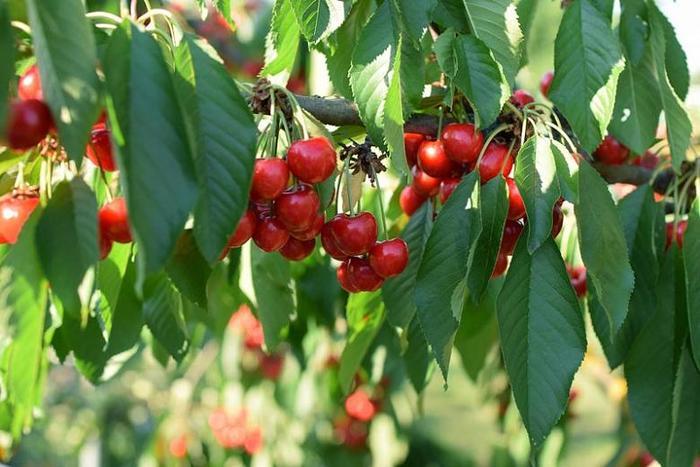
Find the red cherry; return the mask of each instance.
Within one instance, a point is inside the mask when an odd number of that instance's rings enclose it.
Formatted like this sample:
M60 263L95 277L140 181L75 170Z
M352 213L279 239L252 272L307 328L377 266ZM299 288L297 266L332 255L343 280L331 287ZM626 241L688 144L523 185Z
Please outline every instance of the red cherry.
M108 256L111 251L113 245L113 241L105 234L102 231L102 229L98 229L98 235L100 254L100 260L104 260Z
M86 155L91 162L106 172L112 172L118 170L114 161L110 135L110 131L102 124L98 123L92 127L90 141L86 148Z
M420 146L418 152L418 165L425 173L433 177L440 178L448 178L456 168L456 164L447 157L442 141L429 141L425 140Z
M307 183L319 183L330 177L336 167L336 153L334 148L330 141L324 137L316 137L306 140L302 140L292 143L288 150L287 159L290 171L300 180Z
M305 241L311 240L318 236L324 226L325 218L322 213L318 213L311 226L306 230L299 232L290 232L290 236L291 236L298 240Z
M316 219L320 208L320 199L312 187L304 184L298 184L284 191L275 201L275 211L280 222L284 225L287 230L301 232L310 228Z
M347 273L351 284L359 290L369 292L378 290L382 286L384 279L375 272L366 258L352 257L348 259Z
M339 283L343 289L350 293L356 293L361 290L351 283L348 271L348 264L349 260L345 259L338 268L336 272L337 279Z
M287 83L286 88L296 94L304 94L306 91L306 79L303 75L291 76Z
M523 199L515 182L511 177L506 179L509 195L509 200L508 219L513 220L519 220L525 216L526 212Z
M442 204L445 204L453 192L461 181L459 178L450 178L442 180L440 187L439 194L439 199Z
M287 242L289 238L289 233L278 219L274 217L264 217L257 222L254 233L252 238L257 246L264 251L269 252L279 251Z
M401 274L407 266L409 258L408 253L408 247L405 241L399 237L394 239L378 242L371 248L368 258L372 269L380 276L384 278L392 277Z
M43 93L39 71L37 65L35 64L27 69L23 75L19 78L18 85L18 97L23 100L27 100L34 99L43 101Z
M508 176L513 166L513 159L509 152L509 147L498 143L492 142L488 146L479 164L479 174L482 183L485 183L501 173L505 176Z
M43 101L32 99L27 100L16 100L11 103L8 116L6 132L7 142L10 148L14 150L25 150L35 146L46 137L52 125L52 117L49 109Z
M271 202L267 201L252 201L249 206L254 212L257 218L260 218L272 215L273 206Z
M554 75L553 71L548 71L542 76L539 87L541 92L544 97L548 97L549 91L554 78Z
M567 272L570 278L571 284L575 292L578 297L582 297L586 295L587 291L586 274L586 268L583 266L571 266L567 265Z
M687 220L682 220L677 223L675 234L675 236L673 232L674 223L670 222L666 224L666 249L668 249L673 241L675 240L679 248L683 248L683 238L685 234L687 227Z
M124 197L117 197L112 201L104 205L99 211L99 223L100 227L106 235L115 242L122 243L128 243L132 241L127 209Z
M257 219L254 212L248 208L239 221L233 234L229 237L227 246L230 248L238 248L248 241L253 235L257 223Z
M563 213L559 203L556 203L553 209L553 219L552 228L551 232L552 238L556 238L562 230L563 224Z
M643 155L635 157L632 161L632 164L652 170L656 168L660 161L659 157L654 153L650 151L646 151Z
M520 108L521 108L530 103L534 102L534 97L528 92L522 89L517 89L519 90L514 91L510 99L511 103Z
M274 158L268 159L257 159L254 166L251 190L251 198L257 200L273 200L280 196L287 186L289 178L289 169L286 161L282 159Z
M412 186L406 186L402 191L400 195L399 203L402 210L406 215L411 216L426 200L426 198L417 193Z
M432 177L416 166L412 169L413 177L412 185L415 191L422 196L427 197L435 196L439 192L441 179Z
M505 255L510 255L512 254L518 239L521 234L524 227L520 222L510 220L506 220L500 247L500 254Z
M611 165L619 165L624 163L629 154L629 149L623 145L611 135L607 135L595 151L593 155L600 162Z
M353 216L342 213L335 216L330 224L330 228L332 236L340 250L348 256L358 256L367 253L375 243L377 239L377 224L373 215L368 212L363 212Z
M287 259L294 261L299 261L304 259L312 253L315 247L316 243L314 239L303 241L290 236L288 240L280 250L281 255Z
M508 260L506 255L502 253L499 253L492 273L491 278L495 278L499 277L504 274L507 268L508 264Z
M446 126L443 130L441 137L447 157L456 162L461 163L468 163L476 160L483 146L484 140L483 134L472 124L462 123L453 123Z
M0 244L8 243L12 244L16 243L23 226L39 202L39 197L13 197L9 194L0 198Z
M358 389L348 396L344 404L346 413L351 417L361 421L367 422L371 420L376 413L376 409L369 396L363 389Z
M329 222L324 225L321 231L320 235L321 239L321 243L325 251L334 259L342 261L347 259L347 255L341 251L338 247L331 230L331 226L334 220L332 218Z
M409 167L414 167L417 163L417 156L420 145L425 139L425 137L423 134L415 133L404 133L404 141L406 160Z

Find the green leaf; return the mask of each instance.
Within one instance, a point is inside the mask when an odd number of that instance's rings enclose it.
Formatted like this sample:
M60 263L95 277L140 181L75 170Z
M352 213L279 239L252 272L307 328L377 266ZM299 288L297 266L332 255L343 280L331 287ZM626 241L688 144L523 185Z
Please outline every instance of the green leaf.
M200 250L209 263L217 262L247 205L255 154L257 130L247 104L240 94L235 83L230 77L220 60L206 42L187 36L176 51L176 63L180 84L177 88L184 99L183 114L189 126L194 153L199 193L194 212L194 234Z
M189 346L189 341L182 314L182 305L179 295L174 288L165 273L158 273L147 278L143 286L144 291L143 314L146 325L156 339L177 362L181 361L187 353Z
M419 322L428 343L431 348L446 381L452 347L462 311L465 288L464 284L469 254L481 230L478 208L479 203L478 174L474 171L464 177L438 215L427 242L416 280L415 300Z
M665 46L665 66L669 81L675 92L681 101L685 100L689 91L690 79L686 54L676 35L674 27L666 17L656 8L656 16L660 24L662 23L664 28Z
M265 345L268 351L274 350L286 334L292 314L295 312L295 303L293 293L290 265L281 255L265 253L257 247L251 246L251 259L253 284L257 305L258 316L262 324L265 340Z
M341 26L351 5L341 0L290 0L302 33L309 42L314 44L324 39Z
M206 286L212 270L200 251L190 230L185 230L178 240L174 251L166 267L166 271L173 284L182 295L189 300L198 305L206 308L207 303Z
M622 2L622 11L620 17L619 34L624 53L629 65L635 66L639 65L648 49L647 45L648 29L646 22L643 18L646 14L646 5L642 1L636 0Z
M414 388L418 394L422 393L428 384L432 376L435 367L434 360L429 347L422 332L417 317L410 322L406 332L407 346L403 358L405 365L405 370Z
M562 197L572 203L577 203L579 187L578 182L578 163L576 159L566 146L555 140L550 140L551 145L551 149L556 167L557 176Z
M564 262L556 245L550 237L532 255L528 254L526 240L520 237L506 278L497 302L497 310L503 355L516 403L533 445L537 446L542 443L565 410L573 377L582 361L586 347L585 326L576 297L569 281Z
M402 55L399 53L395 55L392 69L394 70L389 87L387 91L384 112L384 139L391 155L392 166L400 173L405 174L409 174L409 168L406 159L404 139L404 122L403 95L401 81L401 73L396 71L401 69L401 59ZM402 49L403 37L399 41L399 49Z
M589 0L577 0L566 9L555 42L555 73L549 96L552 101L567 119L584 149L590 153L598 146L612 117L618 78L624 66L624 61L609 22Z
M144 318L144 305L136 293L136 264L129 255L125 264L118 290L111 298L107 295L111 311L111 326L107 341L106 355L112 356L130 349L139 342L142 329L145 323ZM118 269L120 265L112 262L111 255L107 262L110 268ZM106 267L103 261L100 265L100 275L105 274L101 271Z
M263 76L267 76L279 84L285 84L290 74L295 62L300 41L301 32L294 13L291 0L275 0L272 15L272 21L270 31L266 39L265 66L261 73Z
M700 386L700 373L693 363L693 359L688 345L683 347L674 386L674 399L672 417L672 427L668 444L666 461L665 465L674 466L684 466L693 465L693 461L696 455L700 438L700 394L698 390Z
M431 203L425 203L413 215L401 235L408 245L409 257L408 267L399 275L386 280L382 288L382 295L387 311L387 319L392 326L406 329L413 320L416 312L416 306L413 299L416 282L416 277L422 260L424 249L433 225L433 211Z
M107 355L103 352L105 341L100 324L95 316L90 313L83 324L80 316L64 314L62 325L56 331L54 339L60 339L66 350L70 349L75 360L75 364L81 374L89 381L94 384L98 382L104 371Z
M196 199L197 193L191 154L183 121L169 68L165 61L160 47L150 34L139 30L136 25L126 22L111 36L105 63L105 72L111 100L110 117L114 137L119 146L118 157L121 181L126 197L132 231L139 247L140 271L147 275L162 269L173 250Z
M94 194L82 179L76 177L69 182L65 181L57 185L51 198L39 219L36 236L37 250L42 268L52 287L52 291L58 295L68 313L79 314L81 306L77 291L89 267L98 261L97 226L97 203ZM74 245L70 249L66 245Z
M461 33L469 33L469 25L462 0L438 0L437 6L433 9L432 16L433 21L444 28L452 28Z
M420 2L416 2L413 0L390 0L394 18L397 18L401 29L412 42L415 46L419 46L422 38L429 24L429 14L437 4L437 0L424 0Z
M553 219L553 208L561 194L557 177L557 168L550 139L543 137L534 136L527 140L518 153L515 174L515 181L524 202L528 221L528 251L532 254L551 234Z
M580 242L581 256L586 267L588 282L593 284L594 291L607 313L611 333L616 333L620 328L627 315L630 298L635 281L635 277L629 262L629 257L621 220L605 181L589 163L581 160L579 172L579 202L575 207Z
M0 62L0 130L0 135L4 134L4 130L6 127L6 119L10 94L9 95L10 83L14 76L15 72L14 64L15 60L15 55L14 40L9 9L5 1L0 4L0 54L3 58Z
M340 357L339 380L344 393L348 393L357 372L369 348L385 319L385 310L379 290L375 292L351 294L348 300L346 311L346 316L348 324L348 339Z
M89 131L98 116L99 81L96 73L97 65L97 54L90 21L85 16L85 11L82 0L27 0L26 4L31 28L34 48L40 73L44 98L51 109L54 121L58 128L61 141L71 159L77 163L81 163L89 136Z
M467 279L467 287L472 301L478 304L487 287L496 263L508 210L509 202L505 179L499 175L480 187L479 206L479 211L481 231L469 256Z
M688 313L691 344L694 358L696 364L700 369L700 199L696 198L692 205L688 215L687 228L684 236L683 249L687 297L687 307Z

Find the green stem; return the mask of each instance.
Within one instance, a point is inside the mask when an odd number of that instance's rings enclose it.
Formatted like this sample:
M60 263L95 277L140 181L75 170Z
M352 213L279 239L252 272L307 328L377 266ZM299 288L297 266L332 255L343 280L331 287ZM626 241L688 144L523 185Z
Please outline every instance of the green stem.
M438 129L436 137L440 139L442 132L444 117L444 108L445 107L441 106L439 108L439 112Z
M351 184L351 177L350 173L349 168L350 157L348 156L344 162L344 171L346 180L345 181L347 201L348 203L348 209L351 215L355 214L354 213L354 208L352 200L350 182Z
M371 170L376 183L377 191L377 197L383 231L384 235L384 239L387 240L389 235L387 225L385 212L383 198L383 192L380 185L379 178L376 172L372 166Z
M504 123L500 125L495 129L488 135L481 150L479 155L475 166L477 170L488 146L495 137L499 134L507 130L512 128L512 125Z

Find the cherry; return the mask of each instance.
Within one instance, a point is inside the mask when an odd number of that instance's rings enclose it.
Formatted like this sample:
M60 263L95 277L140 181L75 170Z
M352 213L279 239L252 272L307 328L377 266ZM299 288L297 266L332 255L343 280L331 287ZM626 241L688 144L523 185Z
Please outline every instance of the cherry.
M35 64L27 69L23 75L19 78L18 85L18 95L20 99L25 100L35 99L38 100L43 101L43 93L39 71L37 65Z
M650 151L646 151L643 155L635 157L632 161L632 164L652 170L656 168L660 161L659 157L654 153Z
M352 257L348 259L347 271L350 283L359 290L369 292L378 290L382 286L384 279L375 272L370 265L369 260L365 258Z
M100 256L100 260L104 260L108 256L111 251L113 244L113 240L103 233L102 229L98 229L98 235Z
M284 191L275 201L275 211L280 222L284 225L287 230L301 232L310 228L316 219L320 206L320 200L318 196L311 186L304 184L298 184Z
M560 203L556 203L553 209L553 220L551 234L552 238L556 238L562 230L563 224L563 214Z
M528 92L522 89L519 89L514 91L510 99L511 103L520 108L521 108L530 103L534 102L534 97Z
M268 216L272 214L273 207L271 202L267 201L252 201L249 205L255 214L257 218Z
M412 186L415 191L422 196L427 197L435 196L439 192L441 179L432 177L416 166L412 169L413 177Z
M508 190L509 196L509 200L508 219L513 220L519 220L525 216L526 212L523 199L515 182L511 177L506 179Z
M683 238L685 234L687 227L687 220L682 220L677 223L675 234L675 236L673 231L674 227L674 223L670 222L666 224L666 249L668 249L673 241L675 240L679 248L683 248Z
M587 292L586 273L586 268L583 266L571 266L567 265L567 272L569 276L572 287L576 293L577 297L581 297L585 296Z
M99 225L105 235L115 242L120 243L128 243L132 241L127 209L124 197L118 197L106 204L100 209L98 214L99 220Z
M331 226L334 221L335 220L331 219L332 220L325 224L321 230L320 236L321 238L321 243L325 251L333 258L341 261L346 260L348 256L340 250L334 238L331 230Z
M253 235L257 223L257 219L255 213L251 209L247 209L239 221L235 230L231 236L229 237L227 246L230 248L238 248L248 241Z
M499 277L504 274L507 268L508 264L508 260L506 255L502 253L499 253L492 273L491 278L495 278Z
M595 151L593 155L600 162L611 165L619 165L624 163L629 154L629 149L622 144L611 135L607 135Z
M443 129L441 137L447 157L456 162L461 163L468 163L476 160L483 146L484 140L483 134L472 124L464 123L454 123L448 125Z
M426 198L417 193L412 186L406 186L402 191L400 195L399 202L400 206L402 210L406 215L411 216L426 200Z
M509 152L509 147L492 141L488 146L480 162L478 167L480 178L482 183L489 181L500 173L507 177L513 167L513 159Z
M342 213L335 216L330 224L330 228L332 236L340 250L348 256L358 256L367 253L375 243L377 239L377 224L373 215L368 212L363 212L353 216Z
M257 200L273 200L280 196L287 186L289 178L289 169L286 161L282 159L274 158L268 159L258 159L255 161L252 179L251 194L251 198Z
M370 421L376 415L376 409L369 396L363 389L358 389L348 396L344 404L346 413L351 417L358 420L366 422Z
M323 213L318 213L311 226L306 230L299 232L290 232L290 236L291 236L298 240L305 241L311 240L318 236L322 229L324 225L325 219Z
M378 242L372 247L369 253L369 262L373 270L381 277L386 278L396 276L402 273L406 267L409 259L408 252L408 247L405 241L399 237L394 239Z
M554 78L554 74L553 71L547 71L542 77L539 86L541 92L544 97L548 97L549 91Z
M0 198L0 244L8 243L12 244L16 243L23 226L31 214L39 203L39 197L14 197L11 195L7 195Z
M299 261L304 259L312 253L315 247L316 243L314 239L302 241L290 236L288 240L280 250L281 255L287 259L294 261Z
M356 293L361 290L351 283L348 271L348 264L349 260L345 259L338 268L336 272L337 279L339 283L343 289L350 293Z
M289 238L289 233L281 222L275 217L269 216L261 219L257 222L254 233L252 238L257 246L264 251L269 252L279 251L287 242Z
M358 451L366 448L367 444L368 432L367 423L346 416L342 416L334 421L333 425L335 437L346 447L354 451Z
M106 172L115 172L117 168L114 160L110 136L110 132L103 123L97 123L92 129L89 143L86 148L86 155L91 162Z
M513 252L516 245L517 241L523 230L524 226L519 222L511 220L506 220L500 247L500 254L505 255L511 255Z
M324 137L315 137L310 139L297 141L290 145L287 155L287 161L291 172L300 180L307 183L319 183L330 177L336 167L336 152L330 141Z
M10 106L7 122L6 135L9 147L14 150L25 150L35 146L46 137L52 125L52 117L49 109L43 101L32 99L27 100L17 100L12 102Z
M445 178L450 176L455 168L456 164L447 157L442 141L429 141L425 140L420 146L418 152L418 165L425 173L433 177L440 178Z
M404 133L404 143L406 159L407 163L409 167L414 167L417 163L417 158L418 150L421 144L425 140L425 136L423 134L415 133Z
M458 178L451 178L442 180L440 187L439 194L439 199L442 204L445 204L451 195L459 184L461 180Z

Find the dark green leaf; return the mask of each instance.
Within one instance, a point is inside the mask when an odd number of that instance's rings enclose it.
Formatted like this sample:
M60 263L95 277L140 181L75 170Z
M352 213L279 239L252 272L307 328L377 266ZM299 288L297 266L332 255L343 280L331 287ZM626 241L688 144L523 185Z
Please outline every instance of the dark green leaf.
M550 140L551 144L551 149L556 167L557 176L562 197L572 203L578 203L578 162L572 153L561 143L555 140Z
M688 216L688 223L684 238L684 244L683 249L685 272L687 299L687 307L689 322L691 344L694 358L696 364L700 369L700 199L696 198L692 205L691 209Z
M422 332L417 318L414 318L410 323L407 330L407 347L403 356L407 373L412 385L418 394L422 393L429 382L435 367L433 356Z
M314 44L325 38L339 27L343 22L350 7L349 3L342 0L290 0L302 33L309 42Z
M690 84L690 77L688 67L686 54L676 35L674 27L670 22L663 14L658 14L657 19L664 25L665 48L665 66L669 81L679 99L683 102L687 96Z
M623 51L628 62L628 66L638 66L645 54L645 52L648 48L647 45L648 27L642 15L646 16L646 6L642 1L635 0L630 2L623 2L622 11L620 18L619 33L621 43L623 47Z
M55 339L61 339L65 348L72 351L76 366L82 375L89 381L94 384L98 382L103 373L106 361L106 355L103 351L105 345L105 341L100 324L95 316L90 313L83 324L80 316L64 314L62 325L56 330Z
M136 294L136 263L128 256L117 293L112 295L113 299L108 298L111 311L111 325L108 337L106 353L109 357L130 349L139 342L141 331L144 325L144 306L141 300ZM111 262L111 258L106 262L109 266L103 262L100 266L100 275L105 274L101 271L106 267L117 269L119 265Z
M270 351L274 350L286 334L291 317L295 310L295 306L289 262L280 255L266 253L256 247L251 246L251 256L252 278L257 304L257 312L263 328L266 348Z
M535 18L539 4L539 0L520 0L517 4L517 13L523 36L522 49L522 56L520 66L522 67L528 63L527 50L527 45L529 41L531 27Z
M418 46L429 24L429 15L431 11L436 6L437 0L424 0L420 2L416 2L413 0L390 0L394 18L398 19L401 29L412 42L416 46Z
M166 267L166 271L173 284L183 296L199 306L206 307L207 301L206 288L207 282L211 274L212 270L200 251L190 230L185 230L178 240L174 251Z
M6 129L6 117L8 108L10 83L15 73L14 65L15 55L14 40L9 9L6 2L0 2L0 54L3 58L0 62L0 129Z
M300 41L300 29L295 16L291 0L275 0L275 4L272 12L272 20L271 27L266 40L265 66L261 73L262 75L271 77L280 76L282 82L286 82L293 67L295 62Z
M432 16L433 20L439 25L444 27L445 29L452 28L459 32L464 33L469 32L469 24L467 20L466 12L463 5L462 0L438 0L437 6L433 9Z
M181 300L165 273L159 273L146 279L143 289L144 295L143 314L146 325L156 339L177 362L181 361L187 353L189 346L189 339L183 322Z
M609 23L612 19L612 17L614 2L614 0L591 0L591 2L598 10L607 20Z
M700 373L693 363L693 358L688 346L684 346L678 366L674 387L674 398L672 418L673 422L667 449L666 466L686 466L693 465L693 461L696 457L700 438L700 391Z

